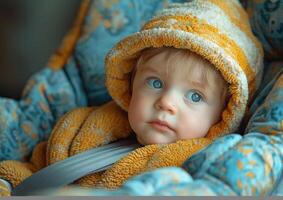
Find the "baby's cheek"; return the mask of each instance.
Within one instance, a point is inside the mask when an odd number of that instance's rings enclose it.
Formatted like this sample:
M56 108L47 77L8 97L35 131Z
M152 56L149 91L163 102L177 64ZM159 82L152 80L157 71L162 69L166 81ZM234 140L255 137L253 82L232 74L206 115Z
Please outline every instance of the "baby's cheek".
M207 120L206 117L207 116L200 116L196 114L192 114L183 118L183 120L179 120L179 126L178 124L179 130L178 128L181 139L190 139L202 137L206 135L207 134L209 125Z
M129 105L128 118L129 122L132 129L136 132L142 119L142 110L139 108L141 107L140 102L136 101L132 101L134 102L131 102L130 107Z

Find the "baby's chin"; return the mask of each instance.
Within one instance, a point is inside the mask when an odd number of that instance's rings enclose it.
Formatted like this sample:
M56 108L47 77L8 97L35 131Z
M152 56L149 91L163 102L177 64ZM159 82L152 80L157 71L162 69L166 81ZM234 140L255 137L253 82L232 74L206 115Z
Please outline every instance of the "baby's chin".
M149 145L149 143L138 137L137 136L137 140L140 144L145 145Z
M138 142L143 145L147 145L158 144L166 144L173 143L176 141L166 141L159 139L153 139L147 140L137 137Z

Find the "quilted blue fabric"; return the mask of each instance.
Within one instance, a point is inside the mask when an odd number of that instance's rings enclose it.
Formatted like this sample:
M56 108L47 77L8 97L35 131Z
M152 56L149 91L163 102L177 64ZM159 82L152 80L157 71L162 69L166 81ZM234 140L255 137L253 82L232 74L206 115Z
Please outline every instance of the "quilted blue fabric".
M283 42L283 0L263 0L259 1L255 0L241 0L245 6L247 10L249 15L252 28L264 47L265 51L266 58L273 61L278 60L282 60L283 48L282 50Z
M27 84L23 93L22 99L18 101L6 98L0 98L0 160L12 159L17 160L24 159L39 141L47 140L55 122L66 112L78 106L85 106L87 101L79 74L72 57L63 70L54 71L49 68L45 68L32 77Z

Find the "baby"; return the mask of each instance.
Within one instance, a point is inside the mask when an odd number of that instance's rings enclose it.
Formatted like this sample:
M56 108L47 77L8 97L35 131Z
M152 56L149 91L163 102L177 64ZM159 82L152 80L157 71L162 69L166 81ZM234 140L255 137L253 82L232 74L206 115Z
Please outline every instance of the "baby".
M110 188L116 188L120 186L128 179L133 176L152 169L169 166L181 166L186 159L196 152L210 144L217 137L236 131L245 113L248 103L252 98L261 80L262 68L262 51L261 46L250 30L246 14L237 0L224 1L220 0L211 1L199 0L181 4L172 4L146 23L140 31L125 38L112 48L105 59L106 71L106 86L113 100L97 108L79 108L68 113L62 117L55 127L47 143L38 145L34 150L30 165L9 161L0 163L0 178L8 180L14 187L37 170L89 149L104 145L117 140L129 137L134 132L139 143L145 145L124 157L104 172L91 174L80 179L75 183L89 187L100 186Z
M216 71L212 64L196 54L188 50L162 47L164 48L153 48L144 50L141 56L138 60L131 79L132 85L132 95L128 111L129 122L136 135L139 142L145 145L151 144L170 143L182 140L204 137L208 132L211 126L218 122L221 118L221 114L226 105L226 101L228 92L228 87L226 82L218 71Z

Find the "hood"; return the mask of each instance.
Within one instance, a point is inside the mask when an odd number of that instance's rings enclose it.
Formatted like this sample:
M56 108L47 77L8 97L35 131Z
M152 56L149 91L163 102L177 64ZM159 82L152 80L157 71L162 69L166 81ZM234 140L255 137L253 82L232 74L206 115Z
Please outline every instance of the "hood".
M222 75L229 85L230 98L222 114L222 118L220 122L211 127L206 137L213 139L213 138L236 131L239 126L247 107L248 102L251 100L260 82L262 73L262 65L263 53L261 45L252 33L248 20L248 17L238 1L234 0L225 1L221 0L195 0L185 3L177 3L169 5L169 7L162 10L154 17L144 25L140 31L133 34L120 41L108 54L105 61L106 67L106 85L108 90L114 101L127 112L131 96L130 89L130 84L131 72L142 50L151 47L155 48L167 46L183 49L187 49L201 56L210 62Z

